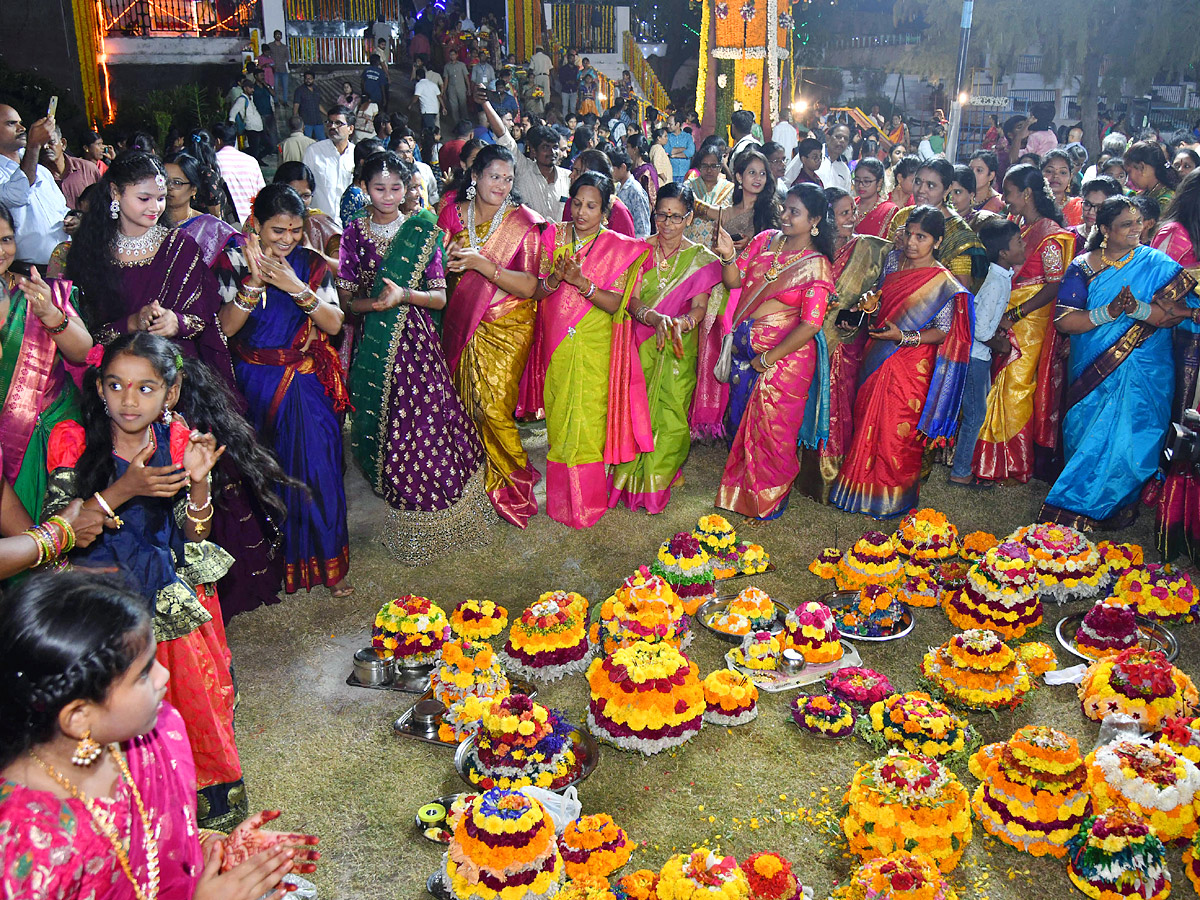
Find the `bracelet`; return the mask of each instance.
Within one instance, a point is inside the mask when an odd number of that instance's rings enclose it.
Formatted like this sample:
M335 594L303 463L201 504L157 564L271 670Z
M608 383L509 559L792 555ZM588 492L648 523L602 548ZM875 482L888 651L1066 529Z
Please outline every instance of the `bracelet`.
M688 325L688 331L694 330L696 326L695 321L690 312L686 314L679 318L687 321Z
M735 263L737 258L736 251L730 258L726 259L723 257L718 256L718 258L723 265L727 266L731 265Z
M207 523L212 520L214 513L210 502L208 505L208 515L203 518L198 518L192 515L190 501L189 508L185 514L188 521L192 523L198 536L202 536L206 528Z
M490 280L493 284L497 283L501 271L501 267L498 262L495 265L495 270L494 274Z
M307 315L311 315L320 305L320 299L311 288L307 288L295 295L290 295L302 312ZM306 295L311 296L311 302L306 303L302 301Z
M765 351L759 356L759 361L763 368L769 370L775 368L777 364L771 364L767 362L767 352L770 351Z
M71 524L64 517L55 515L48 518L46 524L59 528L62 533L62 541L60 545L60 555L64 555L74 549L76 542L76 534Z
M93 497L109 519L113 520L115 528L120 529L124 524L122 519L116 513L99 491L94 493Z
M1116 320L1117 317L1112 315L1109 311L1107 304L1088 311L1088 318L1094 326L1097 326L1110 323Z
M26 530L23 534L32 538L38 550L38 557L32 568L40 567L48 558L54 558L53 547L48 538L36 527Z
M241 290L250 295L260 295L266 292L267 288L266 284L258 286L251 286L246 283L251 276L247 275L241 285Z
M233 302L236 307L240 310L247 313L252 313L255 309L257 305L259 297L252 297L240 291L235 296Z
M62 320L58 325L51 327L42 322L43 326L52 335L62 334L69 326L70 322L69 316L64 311Z
M921 335L919 330L902 330L902 335L901 339L898 343L898 347L914 347L919 345L921 341Z
M589 300L594 296L597 290L596 286L594 282L590 282L589 288L587 292L583 294L584 299Z
M1199 324L1197 320L1197 316L1200 315L1200 308L1191 309L1189 317L1191 321L1194 325Z
M1015 323L1023 319L1025 314L1022 309L1022 304L1018 303L1008 315L1011 322Z
M1147 301L1137 300L1137 309L1129 314L1133 318L1140 321L1145 321L1152 315L1152 307Z

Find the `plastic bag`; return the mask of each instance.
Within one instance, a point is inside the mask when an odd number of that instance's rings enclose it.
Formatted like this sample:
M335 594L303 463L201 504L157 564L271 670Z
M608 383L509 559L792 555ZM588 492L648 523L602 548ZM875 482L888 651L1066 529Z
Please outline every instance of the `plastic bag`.
M582 805L578 798L577 791L574 786L570 786L560 794L545 789L532 786L527 786L520 789L522 793L540 802L546 809L555 823L556 831L559 835L563 833L567 825L579 817L582 811Z

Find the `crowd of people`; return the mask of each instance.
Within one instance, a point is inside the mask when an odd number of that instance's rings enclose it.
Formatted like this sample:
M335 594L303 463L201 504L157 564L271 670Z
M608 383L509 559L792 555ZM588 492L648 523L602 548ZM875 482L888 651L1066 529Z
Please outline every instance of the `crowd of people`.
M993 123L982 148L955 165L936 126L913 153L902 115L866 128L819 107L763 130L747 109L734 112L728 135L705 135L694 112L649 109L627 77L617 97L601 97L587 58L554 60L539 46L524 67L505 53L497 29L442 16L382 35L359 83L319 84L311 71L293 86L281 33L241 77L224 121L171 132L163 148L142 132L112 143L91 132L73 156L53 118L24 125L16 108L0 104L0 461L0 577L71 564L121 573L120 584L93 575L33 574L0 609L0 718L18 725L0 743L0 825L10 828L0 881L22 896L86 896L91 880L127 878L141 897L176 879L202 897L281 896L280 877L312 868L311 838L263 831L264 816L251 817L232 727L235 692L223 624L233 613L323 584L337 597L351 593L343 434L349 433L350 462L389 506L381 537L397 560L413 566L486 543L501 522L523 529L540 508L534 487L545 477L545 514L572 528L587 529L618 504L655 515L667 508L695 440L723 440L729 448L714 505L757 520L782 516L793 494L884 520L911 510L935 463L963 490L1038 477L1052 483L1042 517L1088 528L1122 528L1145 502L1155 505L1162 554L1198 553L1200 482L1188 463L1163 467L1158 456L1170 424L1196 405L1200 317L1194 272L1200 264L1200 178L1196 148L1111 131L1093 165L1069 132L1059 141L1046 114ZM543 419L548 448L544 474L531 463L517 425ZM46 791L94 824L85 842L44 799ZM54 848L75 843L70 867L55 861ZM117 802L117 824L90 797ZM234 832L200 840L195 824ZM260 161L276 157L269 185ZM35 828L52 839L29 848Z

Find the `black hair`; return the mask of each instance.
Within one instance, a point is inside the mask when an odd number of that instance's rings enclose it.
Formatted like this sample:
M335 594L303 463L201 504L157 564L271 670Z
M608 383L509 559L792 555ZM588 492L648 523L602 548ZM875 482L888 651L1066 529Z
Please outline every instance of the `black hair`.
M137 131L128 140L126 146L126 150L146 152L152 155L157 155L157 150L155 142L152 136L148 133L144 131Z
M1043 176L1039 167L1027 164L1019 164L1006 171L1003 184L1014 184L1018 191L1030 189L1036 210L1040 216L1050 219L1060 225L1064 224L1062 214Z
M97 142L103 142L104 138L96 131L88 130L83 133L81 141L81 148L85 148Z
M1179 184L1179 174L1170 166L1161 146L1157 142L1147 141L1140 141L1135 143L1125 151L1124 159L1127 164L1143 164L1151 166L1158 181L1171 190Z
M409 166L395 153L391 151L373 153L361 166L361 181L365 184L369 184L372 179L380 176L385 169L391 174L395 174L399 176L401 183L407 185L413 174L413 169Z
M656 210L660 202L666 199L675 199L685 206L688 213L692 213L694 209L694 191L684 182L678 182L670 181L659 188L657 193L655 206Z
M550 127L543 125L537 125L530 128L526 133L524 137L524 141L526 148L536 151L540 147L548 143L553 143L556 147L559 139L557 133Z
M369 157L386 149L384 142L376 138L367 138L354 145L353 160L354 172L353 176L356 183L362 180L362 165Z
M644 161L648 161L650 156L650 143L644 135L639 132L635 132L626 135L625 141L628 148L638 154L639 158Z
M979 149L972 153L970 157L970 161L981 160L985 165L993 176L999 171L999 162L996 153L990 150Z
M1100 248L1106 237L1101 231L1101 226L1110 227L1115 220L1126 210L1139 211L1136 203L1129 197L1124 194L1107 198L1097 210L1096 222L1087 242L1086 251L1092 252Z
M273 183L284 184L291 184L297 181L303 181L307 183L310 191L315 191L316 185L314 173L307 165L300 161L288 161L281 164L277 169L273 177Z
M882 183L885 175L885 168L882 161L874 157L865 156L859 160L855 170L856 175L859 170L870 172L876 180Z
M753 234L780 227L780 213L777 194L766 158L754 147L746 147L734 160L734 176L743 174L752 162L757 161L761 163L768 178L768 182L755 201L753 209ZM743 197L743 188L735 176L735 186L732 199L734 205L741 204Z
M1071 156L1066 150L1059 148L1055 148L1043 155L1039 165L1039 169L1044 169L1047 164L1053 160L1057 159L1063 161L1067 166L1069 172L1073 173L1075 166Z
M236 147L236 131L234 127L231 123L223 122L214 122L208 129L212 136L223 145Z
M348 123L352 123L354 112L351 108L341 104L335 104L326 112L326 118L336 115L341 115L346 118Z
M787 192L786 197L799 199L810 217L817 222L818 233L811 238L813 248L832 262L835 253L834 244L834 226L829 214L830 205L827 201L825 191L820 187L812 183L802 182L791 187Z
M301 197L290 184L272 182L261 189L255 197L253 203L253 215L261 227L271 218L277 215L290 215L302 218L306 215L306 208Z
M921 163L917 171L929 170L937 174L942 185L943 192L948 190L955 178L954 171L954 167L949 161L944 158L934 158Z
M1105 175L1098 175L1083 183L1079 194L1084 197L1089 193L1100 191L1108 197L1120 195L1124 192L1119 182L1111 176Z
M957 164L953 166L954 176L951 183L957 182L970 193L974 194L977 188L977 183L974 172L967 165L961 164Z
M834 207L843 199L853 199L850 193L842 189L835 186L825 187L824 191L827 207L827 216L829 220L834 226L836 236L836 229L837 225L834 213Z
M737 130L740 134L745 135L750 134L755 123L754 112L743 109L734 111L731 115L730 120L730 124L731 130Z
M1155 198L1140 195L1136 195L1131 198L1145 220L1158 221L1162 215L1161 206Z
M689 164L689 169L694 169L699 172L704 158L708 156L714 156L723 173L728 174L725 168L723 158L723 154L718 144L718 140L714 140L711 135L709 139L705 139L695 153L692 158Z
M466 200L465 192L474 179L478 179L490 164L497 161L507 163L515 171L515 158L511 151L498 144L487 144L480 148L469 168L459 170L446 189L447 193L454 191L459 201ZM514 186L508 197L510 202L520 204L522 201Z
M122 586L116 578L78 572L36 574L6 595L0 609L0 718L5 727L0 730L0 767L7 766L23 753L56 737L59 715L67 705L80 699L102 704L112 688L152 640L152 620L145 599Z
M1110 168L1119 167L1127 171L1124 156L1114 156L1105 161L1099 168L1102 173Z
M581 174L572 184L569 190L569 195L573 200L582 187L592 187L599 192L602 202L602 212L610 211L614 188L613 183L610 177L600 172L589 170Z
M580 162L584 170L598 172L611 179L612 175L612 164L607 154L596 148L588 148L577 155L576 161Z
M1027 151L1018 156L1018 164L1028 165L1032 165L1040 169L1041 161L1041 155L1035 152Z
M213 433L219 445L227 447L223 459L229 463L213 468L213 496L218 497L227 482L226 471L236 472L264 508L282 520L287 515L286 506L275 491L278 486L285 485L307 492L307 488L284 472L274 454L259 444L253 427L238 411L241 402L224 382L205 364L196 359L183 357L176 345L165 338L147 332L137 331L120 335L105 346L100 367L90 366L84 374L80 399L80 419L85 431L85 448L76 466L79 496L88 497L110 485L114 479L112 422L97 389L102 374L117 356L130 355L146 360L167 385L172 385L182 376L179 398L173 410L192 428ZM298 202L300 197L287 185L267 185L256 198L256 216L258 200L273 188L289 191Z
M195 157L186 151L178 151L168 155L163 164L172 164L179 168L190 185L197 188L198 192L202 185L203 179L200 161Z
M1172 163L1175 157L1183 154L1189 157L1195 167L1200 167L1200 153L1189 147L1179 146L1172 155Z
M1004 217L996 216L985 220L979 227L978 234L980 240L983 245L990 263L999 263L999 256L1010 246L1013 236L1020 234L1020 228L1015 222Z
M892 170L894 178L898 179L913 176L922 166L922 162L921 158L915 155L905 155L893 165Z
M7 206L0 204L0 220L6 222L15 235L15 230L16 232L13 216Z
M66 268L67 277L81 288L81 313L90 328L94 331L120 317L123 308L120 295L122 290L120 270L111 248L119 229L118 220L111 217L109 206L113 187L119 192L144 180L160 177L165 181L165 169L156 157L141 151L124 151L113 160L98 184L103 185L102 196L105 202L91 204L72 240Z
M632 168L632 161L627 153L618 149L614 149L607 152L608 157L611 165L614 169L621 166L628 168Z
M796 155L800 157L807 156L815 150L819 150L823 145L819 140L810 137L800 140L797 146Z
M578 153L587 148L594 138L594 130L588 125L578 125L573 134L570 151L573 155Z
M921 205L913 209L906 222L906 226L911 225L916 225L933 237L935 241L941 240L945 233L945 218L941 211L936 207L928 205Z
M761 151L765 157L770 158L775 152L784 150L782 145L773 141L768 141L761 145Z
M1028 115L1022 115L1018 114L1010 117L1003 123L1002 129L1006 137L1011 139L1017 128L1022 122L1028 119Z
M1187 233L1194 249L1200 249L1200 174L1200 169L1196 169L1184 176L1175 194L1162 217L1164 223L1168 221L1175 222L1182 226Z

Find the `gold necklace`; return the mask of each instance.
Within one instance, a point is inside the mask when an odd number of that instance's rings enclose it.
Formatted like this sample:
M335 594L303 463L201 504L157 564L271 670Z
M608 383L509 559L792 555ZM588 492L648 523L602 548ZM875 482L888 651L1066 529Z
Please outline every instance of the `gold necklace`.
M670 268L670 261L682 248L682 240L679 245L669 254L665 256L662 260L657 262L657 266L660 272L666 274ZM655 249L656 255L662 249L656 241Z
M773 282L780 276L783 268L780 263L780 257L787 240L787 236L781 235L779 243L776 249L771 263L764 275L765 280L769 282ZM802 248L801 252L807 248Z
M110 744L107 748L117 762L122 777L128 786L137 809L142 825L146 851L147 885L144 891L133 873L128 853L128 841L122 841L111 815L97 807L94 801L31 750L27 751L30 757L65 790L82 803L89 813L94 823L111 844L114 853L133 889L137 900L157 900L160 878L157 837L139 792L117 744Z
M1136 246L1125 254L1115 260L1108 257L1104 248L1100 248L1101 259L1106 265L1118 270L1128 263L1137 249Z

